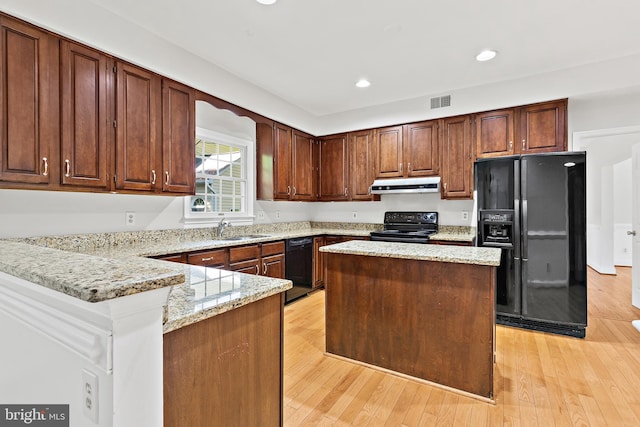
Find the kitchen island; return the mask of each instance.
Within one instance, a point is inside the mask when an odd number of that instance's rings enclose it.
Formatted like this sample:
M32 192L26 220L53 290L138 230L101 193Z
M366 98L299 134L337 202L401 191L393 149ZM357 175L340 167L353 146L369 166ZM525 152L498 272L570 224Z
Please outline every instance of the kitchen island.
M489 401L493 400L493 376L495 337L495 271L500 261L500 249L487 248L364 241L351 241L321 248L327 255L326 290L326 349L327 353L453 389Z

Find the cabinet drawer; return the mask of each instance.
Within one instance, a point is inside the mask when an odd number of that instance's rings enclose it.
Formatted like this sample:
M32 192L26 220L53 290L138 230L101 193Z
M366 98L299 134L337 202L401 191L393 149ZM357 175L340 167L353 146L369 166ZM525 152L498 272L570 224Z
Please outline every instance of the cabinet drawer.
M186 254L175 254L173 255L166 255L157 257L156 259L172 262L183 263L187 263L187 258Z
M217 249L217 250L188 254L187 258L188 264L195 265L207 266L216 265L227 265L227 254L225 249Z
M258 259L260 258L260 248L258 244L254 245L250 245L238 247L231 247L229 250L229 263L235 263L240 261Z
M229 270L249 274L253 274L255 275L260 274L260 264L258 259L250 259L252 260L247 260L229 264Z
M285 245L284 241L273 242L263 243L261 252L263 257L272 255L283 254L285 250Z

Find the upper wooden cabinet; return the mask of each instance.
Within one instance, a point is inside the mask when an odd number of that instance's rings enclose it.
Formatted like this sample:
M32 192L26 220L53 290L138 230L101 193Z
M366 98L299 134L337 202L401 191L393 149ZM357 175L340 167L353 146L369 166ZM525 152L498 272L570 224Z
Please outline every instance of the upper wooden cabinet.
M409 177L431 176L439 174L439 154L438 131L438 120L432 120L423 122L404 125L404 129L403 153L406 165L404 176Z
M530 105L519 108L519 113L520 123L519 130L520 152L524 154L532 153L567 151L567 99L556 101Z
M292 133L292 162L291 166L292 200L307 200L305 201L315 200L317 192L316 187L317 180L316 151L314 147L314 138L310 135L301 132L294 129Z
M349 157L348 140L346 134L340 134L321 138L318 143L319 149L318 200L325 201L349 200Z
M124 63L116 63L116 84L117 88L116 105L116 189L151 191L155 190L158 181L162 179L161 171L158 167L161 145L161 80L159 76L146 70Z
M460 116L442 119L442 173L441 194L443 199L469 199L473 197L473 190L472 186L473 178L473 162L471 132L471 120L470 116Z
M416 177L438 175L439 169L438 120L417 123L376 129L375 134L375 163L376 167L375 178Z
M109 161L108 156L109 134L113 129L108 108L109 95L107 86L112 67L110 58L96 51L68 41L61 41L61 112L62 116L61 137L61 159L62 165L61 184L109 189L108 170Z
M274 130L273 151L273 176L274 188L272 197L277 200L289 200L292 194L291 173L292 129L276 122Z
M162 190L165 192L191 194L195 193L195 95L193 89L168 79L162 79L162 121L163 125L162 140L162 168L163 172L162 183Z
M58 39L34 27L15 20L0 16L0 118L2 125L0 140L0 180L4 181L33 184L48 184L55 181L59 173L58 153L60 136L59 123L59 48Z
M476 154L478 158L533 153L567 151L567 99L559 100L502 110L486 112L474 115L475 129Z
M1 58L0 63L0 113L3 125L0 142L0 180L2 187L58 190L70 188L87 191L113 191L194 194L195 99L193 90L149 71L114 59L109 55L54 35L25 23L0 15Z
M375 172L376 178L385 178L402 177L404 172L403 143L403 126L391 126L393 127L379 128L374 131Z
M369 192L374 179L373 137L373 131L368 130L366 131L353 132L348 134L349 144L349 160L350 188L349 192L350 200L373 200L373 196Z
M476 153L478 158L510 155L514 153L514 134L515 114L513 109L494 111L474 115L475 129L475 139Z
M258 185L258 198L280 200L316 200L317 168L316 164L317 158L314 138L310 135L298 131L282 124L276 123L270 138L270 132L264 127L257 127ZM268 161L271 156L273 166L272 173L269 173ZM270 187L274 188L272 194L268 194Z

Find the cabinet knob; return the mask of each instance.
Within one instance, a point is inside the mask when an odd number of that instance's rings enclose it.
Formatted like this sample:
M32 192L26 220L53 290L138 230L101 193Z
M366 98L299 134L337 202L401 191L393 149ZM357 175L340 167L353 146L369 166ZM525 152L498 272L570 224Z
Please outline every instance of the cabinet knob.
M154 170L150 171L152 172L152 180L151 184L154 185L156 184L156 171Z
M47 157L43 157L42 159L44 167L44 170L42 174L43 176L47 176L48 174L48 161Z
M65 177L69 177L70 175L70 161L67 159L65 159Z

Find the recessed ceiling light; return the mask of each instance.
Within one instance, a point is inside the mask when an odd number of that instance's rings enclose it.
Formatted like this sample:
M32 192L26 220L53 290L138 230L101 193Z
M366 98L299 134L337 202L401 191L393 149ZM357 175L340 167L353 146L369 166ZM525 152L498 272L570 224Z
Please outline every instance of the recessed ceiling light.
M493 50L485 50L481 52L476 56L476 60L481 62L488 61L494 58L497 54L497 52Z
M369 87L371 83L366 79L361 79L357 81L355 85L360 88L364 88Z
M275 3L276 3L277 0L255 0L259 3L266 5L271 5Z

